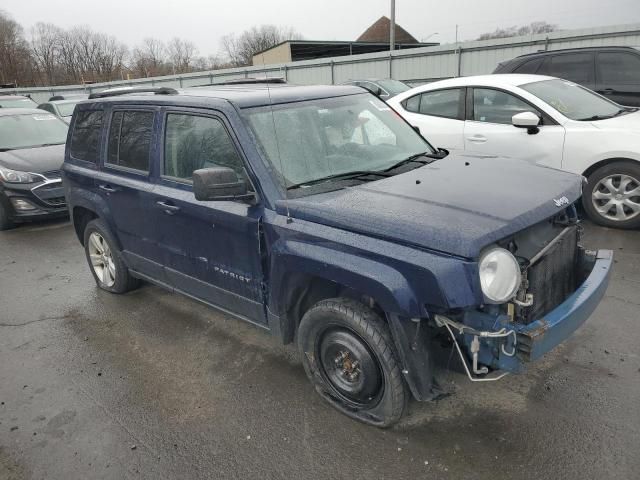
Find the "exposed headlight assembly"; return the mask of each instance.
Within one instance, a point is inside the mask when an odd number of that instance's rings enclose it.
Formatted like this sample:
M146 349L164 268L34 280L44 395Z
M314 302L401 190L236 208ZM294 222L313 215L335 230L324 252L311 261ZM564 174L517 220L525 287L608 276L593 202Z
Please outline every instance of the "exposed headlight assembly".
M26 184L38 182L41 178L27 172L17 171L9 169L4 167L0 167L0 179L5 182L10 183L21 183Z
M479 272L481 287L484 295L488 303L504 303L516 295L521 283L521 273L519 265L516 259L508 250L498 247L493 247L484 252L480 257L479 266Z

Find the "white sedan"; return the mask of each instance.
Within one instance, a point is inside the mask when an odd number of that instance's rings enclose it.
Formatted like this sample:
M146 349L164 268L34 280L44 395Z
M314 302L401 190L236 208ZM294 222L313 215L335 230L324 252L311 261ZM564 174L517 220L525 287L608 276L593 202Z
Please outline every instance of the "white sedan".
M637 108L623 107L577 84L552 77L532 75L501 74L456 78L432 83L412 89L388 100L392 107L436 146L451 150L463 150L526 159L532 162L584 175L588 182L584 189L582 202L587 213L594 221L606 226L625 228L640 228L640 113Z

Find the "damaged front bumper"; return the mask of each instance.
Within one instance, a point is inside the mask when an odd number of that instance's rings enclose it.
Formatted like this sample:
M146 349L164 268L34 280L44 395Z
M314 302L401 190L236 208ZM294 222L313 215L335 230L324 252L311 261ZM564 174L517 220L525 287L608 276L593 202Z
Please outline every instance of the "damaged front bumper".
M465 365L471 379L479 379L491 369L506 372L519 373L525 370L527 363L537 360L563 342L589 318L603 297L607 288L613 260L612 250L600 250L594 253L585 255L583 267L589 272L583 283L563 302L543 317L526 324L512 322L508 315L492 315L478 311L471 311L464 314L460 322L455 322L445 317L436 318L436 322L446 327L468 353L467 360L472 367ZM495 375L490 379L497 379Z

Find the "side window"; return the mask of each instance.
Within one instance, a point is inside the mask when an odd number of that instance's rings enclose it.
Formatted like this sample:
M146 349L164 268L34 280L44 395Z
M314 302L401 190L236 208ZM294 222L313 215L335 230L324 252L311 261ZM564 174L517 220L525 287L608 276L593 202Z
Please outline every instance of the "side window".
M526 74L535 74L544 60L544 57L534 59L530 60L524 63L512 71L515 73Z
M555 55L547 59L545 63L538 73L558 77L577 83L585 83L593 81L593 55L590 53L576 53L572 54Z
M449 89L423 93L420 100L419 113L423 114L455 119L460 119L460 113L461 97L464 90L460 89Z
M85 110L77 113L72 134L70 146L70 156L76 159L83 160L94 163L98 163L98 157L100 136L104 114L102 110Z
M535 109L527 103L508 93L492 89L474 88L473 93L473 101L474 107L473 120L482 122L502 124L511 124L513 115L526 111L534 111Z
M236 171L241 177L245 176L243 163L226 129L220 120L215 118L185 114L179 114L169 113L167 117L165 138L163 175L186 180L191 180L193 171L203 168L216 167L228 167Z
M615 52L603 52L598 55L598 64L601 83L620 84L640 84L640 56L629 53Z
M106 163L137 170L148 172L154 113L146 111L115 111L112 116L108 140L107 159Z
M403 102L404 109L410 112L417 113L419 112L420 102L421 95L414 95Z

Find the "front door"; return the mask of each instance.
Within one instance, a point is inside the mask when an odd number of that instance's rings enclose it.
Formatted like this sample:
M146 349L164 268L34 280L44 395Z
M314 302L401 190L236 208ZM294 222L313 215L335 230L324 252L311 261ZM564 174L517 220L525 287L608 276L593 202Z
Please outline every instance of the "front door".
M551 120L533 106L516 96L501 90L486 88L474 88L469 90L468 94L472 97L468 103L471 107L467 112L468 117L464 129L465 151L504 156L522 159L535 163L550 166L556 168L561 168L562 164L565 130L561 125L551 124ZM514 127L512 123L512 115L530 110L544 119L537 133L531 135L526 129Z
M163 139L161 143L159 180L153 192L153 220L156 226L155 240L162 251L166 276L171 286L180 291L239 315L253 322L266 323L263 300L260 243L260 230L261 207L244 201L197 201L192 191L192 173L197 169L219 166L229 167L246 178L244 163L236 144L223 117L196 111L177 111L165 110L163 114Z
M640 107L640 55L629 52L599 52L596 58L597 71L597 81L596 88L597 92L605 96L611 100L621 105Z

